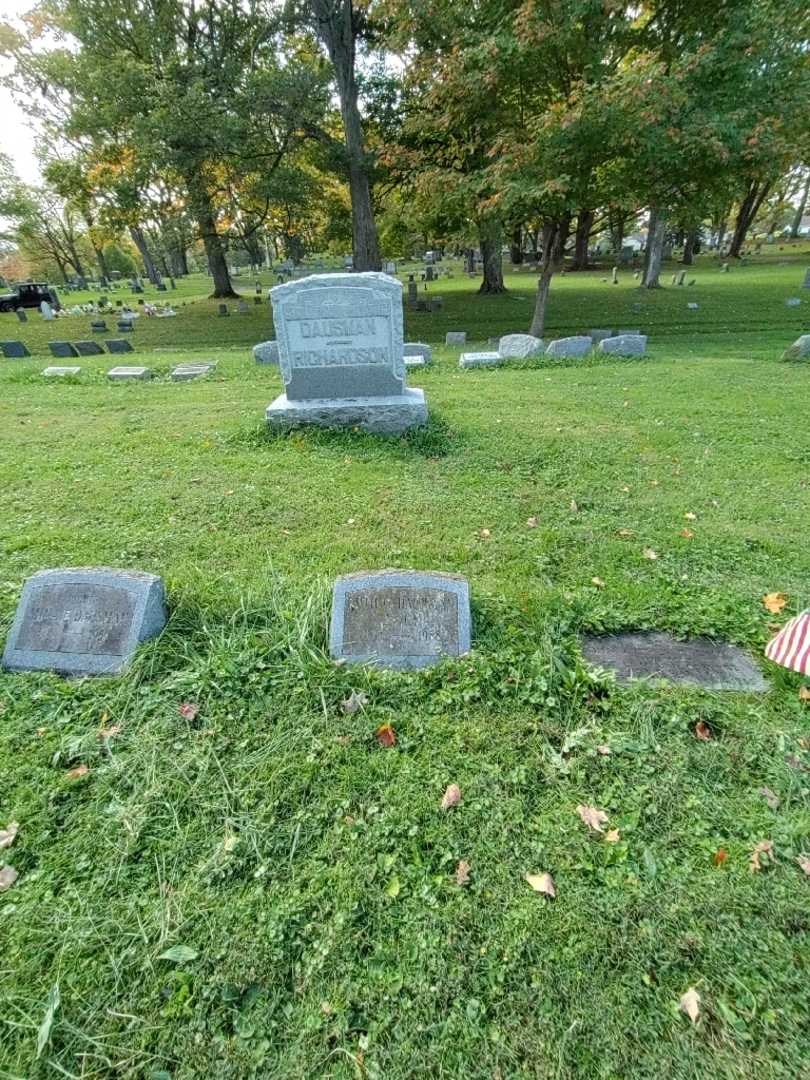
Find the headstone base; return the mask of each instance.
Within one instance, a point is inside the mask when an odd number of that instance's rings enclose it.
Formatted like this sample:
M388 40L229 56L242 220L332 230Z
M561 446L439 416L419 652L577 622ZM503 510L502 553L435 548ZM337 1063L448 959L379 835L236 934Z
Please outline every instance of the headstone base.
M305 425L310 425L328 428L347 428L358 427L367 432L389 434L395 434L427 423L427 407L424 391L417 388L406 388L402 395L368 398L290 400L283 393L269 405L266 411L267 424L275 428L287 428Z

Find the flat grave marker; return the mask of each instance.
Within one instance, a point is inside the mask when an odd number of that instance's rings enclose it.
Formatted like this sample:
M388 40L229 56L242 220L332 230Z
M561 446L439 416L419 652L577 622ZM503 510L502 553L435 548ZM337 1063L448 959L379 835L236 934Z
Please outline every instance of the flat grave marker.
M127 340L123 339L109 339L106 343L109 353L113 354L128 353L133 352L134 350L131 343Z
M465 352L461 354L459 361L459 367L465 369L484 367L491 367L498 366L503 363L503 359L498 351L485 351L483 352Z
M25 344L19 341L5 341L0 343L0 349L5 358L23 358L31 355Z
M77 353L81 356L86 356L104 354L104 349L98 342L90 340L85 341L77 341L73 343Z
M338 578L334 586L330 632L330 651L333 658L400 670L420 669L439 662L444 658L463 655L469 651L471 640L471 622L468 581L459 575L445 573L387 569L379 571L349 574Z
M211 373L216 369L216 362L211 361L207 362L185 363L176 366L171 373L171 377L173 381L189 381Z
M466 331L447 331L445 338L445 345L462 345L466 344Z
M12 671L53 671L66 675L109 675L119 673L131 658L138 644L158 634L167 622L162 578L143 572L102 568L60 568L36 573L26 581L4 651L3 666Z
M109 370L107 374L109 379L113 381L142 380L147 380L152 378L152 371L146 367L142 366L118 366Z
M53 357L60 358L71 358L79 355L77 350L72 343L64 341L47 342L49 349Z
M61 377L78 375L81 371L81 367L75 366L50 366L42 371L43 377Z

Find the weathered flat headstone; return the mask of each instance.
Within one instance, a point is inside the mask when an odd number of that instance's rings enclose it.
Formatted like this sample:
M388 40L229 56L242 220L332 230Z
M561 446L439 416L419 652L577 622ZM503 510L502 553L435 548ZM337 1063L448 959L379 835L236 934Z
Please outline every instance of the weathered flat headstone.
M107 324L105 320L97 320L90 323L91 330L94 334L105 333L107 332Z
M786 361L799 360L810 358L810 333L799 337L783 354L781 359Z
M661 631L585 637L582 646L583 654L592 664L615 671L620 682L646 678L661 679L677 684L696 685L713 690L765 691L769 686L748 654L737 646L700 639L680 641Z
M644 355L646 351L647 336L643 335L635 335L625 334L609 338L602 339L598 344L597 348L600 353L624 356Z
M422 343L404 343L403 350L406 367L413 366L422 366L432 363L432 350L430 345Z
M23 358L31 355L25 344L19 341L4 341L0 343L0 349L5 358Z
M230 315L230 313L227 304L218 304L218 317L226 317Z
M117 326L118 332L124 332L126 333L134 331L134 325L132 319L121 319L117 321Z
M279 352L279 367L286 389L266 410L268 425L281 428L303 425L330 427L358 427L370 432L397 433L427 422L427 409L423 390L406 387L403 334L402 285L398 280L378 272L347 273L313 275L272 288L271 295Z
M188 381L212 373L216 368L216 362L197 362L195 363L185 363L178 365L172 370L171 375L172 381Z
M52 355L57 358L71 358L79 355L77 350L72 343L63 341L48 342L49 349Z
M257 344L253 348L253 354L256 362L262 364L272 364L277 365L279 362L279 347L277 341L273 340Z
M445 345L462 345L466 344L466 331L447 331L445 338Z
M148 573L104 568L62 568L38 572L25 582L16 615L5 646L3 664L6 669L16 671L48 670L67 675L107 675L119 673L131 658L138 644L160 633L166 622L164 588L161 578Z
M459 362L459 367L464 369L484 367L492 367L500 365L504 362L499 352L491 351L485 351L481 352L465 352L461 354Z
M86 356L104 354L104 349L98 342L90 340L85 341L76 341L74 345L77 352L80 356Z
M238 313L243 314L248 314L250 310L249 304L244 300L239 300L237 307Z
M597 329L599 328L589 330L589 335L594 345L596 345L602 340L613 337L614 333L612 329Z
M152 370L143 366L117 366L108 371L108 378L113 381L140 380L149 380L152 376Z
M114 354L129 353L134 351L130 341L123 339L109 339L106 343L109 353Z
M81 371L81 367L75 366L51 366L43 370L42 375L45 377L61 377L78 375Z
M687 303L687 308L690 310L698 310L699 306L699 304L695 302L689 302L691 303Z
M550 342L546 350L546 355L553 357L582 357L590 353L593 348L593 342L590 336L574 336L569 338L557 339Z
M42 300L39 305L41 314L45 321L53 321L55 318L53 307L47 300Z
M418 571L383 570L369 573L355 573L338 578L334 586L330 635L330 650L333 658L402 670L422 668L440 662L443 658L463 655L470 650L471 626L468 582L459 575Z
M542 340L532 335L519 333L502 336L498 344L498 351L503 358L528 358L540 356L543 352L544 344Z
M789 298L785 300L785 305L789 307L797 307L801 305L801 298Z

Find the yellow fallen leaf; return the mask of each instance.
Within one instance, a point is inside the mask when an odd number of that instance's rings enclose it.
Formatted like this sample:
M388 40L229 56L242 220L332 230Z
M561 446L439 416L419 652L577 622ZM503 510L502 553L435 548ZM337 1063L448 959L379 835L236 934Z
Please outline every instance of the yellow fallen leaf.
M487 528L483 528L479 530L478 534L481 539L487 539L491 538L491 530Z
M66 775L68 779L76 779L88 774L90 770L85 763L67 771Z
M602 579L597 576L595 576L591 579L591 583L595 586L599 588L604 588L606 583Z
M527 519L526 524L528 528L534 528L538 527L539 521L538 517L533 515Z
M572 512L576 513L579 509L577 502L573 499L572 499L570 504L570 508Z
M750 868L752 872L759 872L762 868L762 864L761 860L764 859L766 864L773 862L775 859L773 848L773 843L769 840L763 840L756 844L750 857Z
M701 1000L700 996L694 987L690 987L681 997L679 1001L679 1009L687 1015L693 1024L696 1024L700 1014L700 1008Z
M806 702L810 701L810 688L806 686L803 686L799 688L798 696L800 701Z
M618 843L620 840L620 829L612 829L605 834L605 838L607 842L612 843Z
M762 601L765 607L771 614L780 614L789 600L789 596L781 592L772 592L764 595Z
M653 549L649 548L645 548L642 553L643 557L649 560L654 560L658 559L658 553Z
M582 820L587 826L595 831L602 833L604 832L602 825L607 822L608 816L605 812L595 807L580 804L576 807L576 811Z
M456 868L455 879L457 885L462 886L469 883L470 868L470 864L464 860L460 860Z
M687 512L683 515L686 520L693 521L697 520L697 515L692 512Z
M547 895L553 899L556 895L556 888L551 874L546 872L536 875L526 874L525 878L532 889L536 892Z
M627 539L631 538L635 536L635 532L633 530L626 528L622 528L617 531L617 534L620 538Z
M458 804L461 800L461 791L458 785L454 783L448 786L444 793L441 803L441 809L446 810Z

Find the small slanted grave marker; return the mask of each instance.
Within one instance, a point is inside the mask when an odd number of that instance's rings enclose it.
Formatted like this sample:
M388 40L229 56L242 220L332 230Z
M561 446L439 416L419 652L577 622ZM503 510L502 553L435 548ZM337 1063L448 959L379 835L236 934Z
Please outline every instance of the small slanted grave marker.
M4 341L0 343L0 349L5 358L24 358L31 355L24 343L19 341Z
M130 342L124 339L109 339L106 343L108 350L110 354L116 354L134 352L133 348Z
M171 377L173 381L189 381L211 373L216 369L216 362L212 361L205 362L183 363L178 365L172 370Z
M87 356L104 354L104 349L98 342L90 340L82 340L73 343L77 353L81 356Z
M38 572L25 582L15 618L8 636L3 657L3 667L13 671L52 671L66 675L110 675L119 673L130 659L139 643L160 633L167 620L162 579L149 573L105 568L61 568Z
M338 578L334 586L330 632L330 651L333 658L399 670L420 669L469 652L471 642L469 583L462 576L446 573L387 569L379 571L349 574Z

